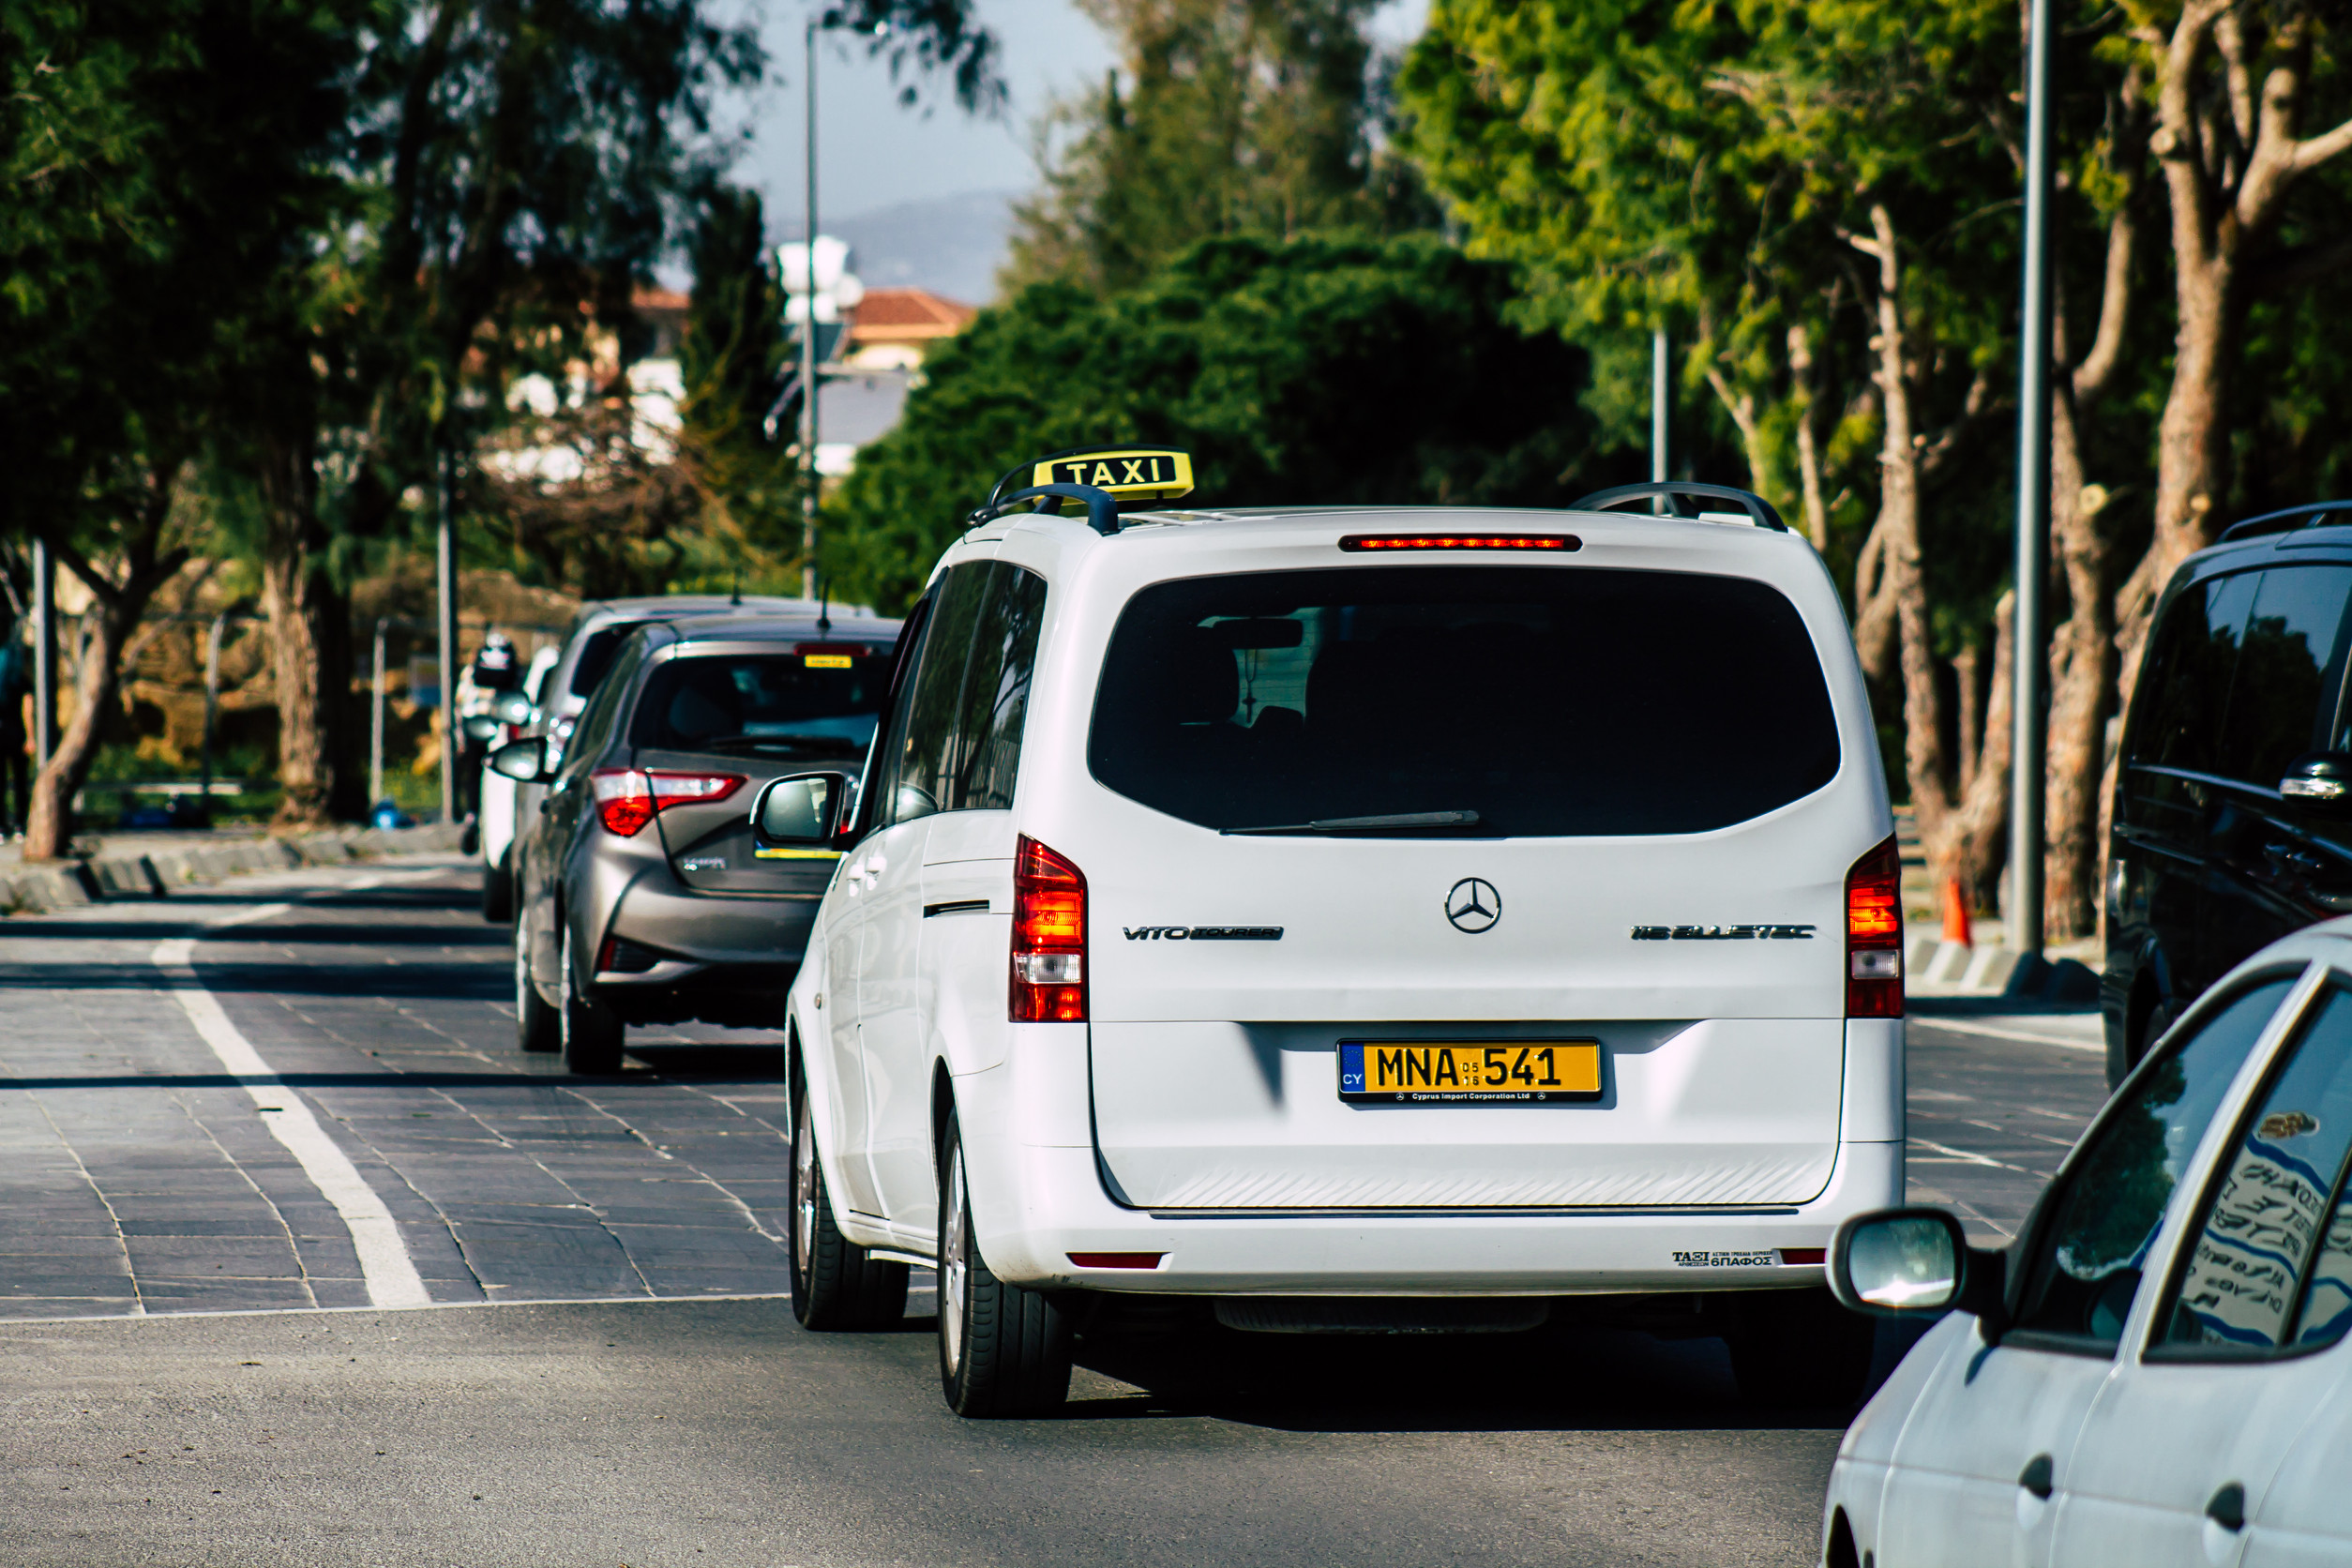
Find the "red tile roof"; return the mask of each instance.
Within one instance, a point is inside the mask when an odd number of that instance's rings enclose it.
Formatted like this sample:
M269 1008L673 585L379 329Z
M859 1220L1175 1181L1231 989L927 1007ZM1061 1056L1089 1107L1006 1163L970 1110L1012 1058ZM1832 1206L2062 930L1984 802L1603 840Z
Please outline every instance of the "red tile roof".
M855 309L849 338L852 345L919 342L956 335L977 314L976 309L919 288L876 288L868 291Z

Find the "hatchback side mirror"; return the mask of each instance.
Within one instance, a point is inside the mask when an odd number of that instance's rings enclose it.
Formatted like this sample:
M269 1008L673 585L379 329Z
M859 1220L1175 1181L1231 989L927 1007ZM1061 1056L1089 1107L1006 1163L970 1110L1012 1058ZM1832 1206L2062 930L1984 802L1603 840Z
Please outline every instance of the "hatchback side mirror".
M552 769L549 766L545 743L537 737L512 742L490 753L487 760L488 765L502 776L523 782L545 782L552 777Z
M848 776L835 771L790 776L771 781L756 796L749 815L756 846L779 848L798 846L831 847L850 819L853 782Z
M469 738L477 742L489 740L498 733L500 723L496 718L488 715L475 715L462 719L462 729Z
M1876 1211L1849 1218L1838 1229L1830 1250L1828 1280L1837 1300L1851 1310L1879 1317L1930 1316L1952 1310L1973 1313L1998 1332L2006 1274L2005 1254L1968 1247L1959 1221L1944 1211L1923 1207Z
M2304 754L2289 764L2277 788L2281 796L2310 806L2344 806L2352 803L2352 753L2329 751Z
M526 695L519 691L509 691L499 695L491 701L489 711L490 716L500 723L519 728L528 723L533 716L534 704Z

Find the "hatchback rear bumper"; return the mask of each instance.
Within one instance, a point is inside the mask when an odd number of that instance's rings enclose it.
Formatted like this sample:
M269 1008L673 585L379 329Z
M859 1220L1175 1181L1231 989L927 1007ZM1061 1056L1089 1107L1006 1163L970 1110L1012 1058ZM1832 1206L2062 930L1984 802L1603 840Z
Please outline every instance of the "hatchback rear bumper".
M1165 1213L1122 1208L1105 1191L1091 1149L1018 1145L973 1138L970 1143L979 1249L998 1276L1032 1288L1066 1287L1159 1293L1443 1294L1569 1294L1723 1290L1819 1283L1824 1272L1817 1256L1845 1216L1904 1200L1904 1166L1901 1143L1843 1143L1827 1189L1802 1206L1764 1209L1225 1213ZM1071 1254L1162 1254L1156 1268L1078 1267ZM1789 1262L1789 1250L1816 1249L1817 1257ZM1006 1200L986 1201L990 1187Z

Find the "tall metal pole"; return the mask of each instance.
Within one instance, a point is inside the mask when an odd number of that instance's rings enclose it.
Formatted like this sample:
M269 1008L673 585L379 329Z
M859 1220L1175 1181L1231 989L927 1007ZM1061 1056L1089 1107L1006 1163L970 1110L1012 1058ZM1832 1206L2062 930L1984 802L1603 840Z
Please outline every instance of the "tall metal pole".
M816 545L819 476L816 455L819 424L816 337L815 244L818 221L818 132L815 40L819 28L819 17L810 15L806 30L806 109L807 113L805 264L805 316L801 325L803 401L801 442L805 484L804 502L802 597L816 596Z
M2048 0L2031 0L2028 47L2023 296L2021 328L2013 678L2013 770L2011 808L2009 943L2015 952L2039 958L2044 942L2043 858L2045 763L2046 609L2044 592L2049 550L2051 318L2048 212L2051 190L2049 142L2050 9Z
M35 771L45 768L54 752L57 739L57 650L54 565L45 542L37 536L32 547L33 597L33 728Z
M442 457L439 494L437 549L439 661L441 733L441 822L456 822L457 788L457 753L460 731L456 714L458 587L452 513L454 505L454 455L445 451Z
M375 626L373 643L369 812L371 820L376 807L383 799L383 766L385 689L386 618L380 617Z
M1651 407L1651 477L1653 482L1664 483L1669 478L1669 361L1667 335L1662 328L1653 333ZM1663 514L1669 510L1662 498L1652 502L1653 512Z

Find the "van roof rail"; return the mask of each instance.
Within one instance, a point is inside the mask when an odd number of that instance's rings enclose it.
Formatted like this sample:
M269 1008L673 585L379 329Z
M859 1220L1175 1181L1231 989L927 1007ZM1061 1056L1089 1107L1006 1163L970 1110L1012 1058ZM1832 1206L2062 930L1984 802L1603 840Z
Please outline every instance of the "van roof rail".
M2303 505L2265 514L2239 521L2224 530L2218 537L2218 543L2260 535L2352 522L2352 501L2335 501Z
M1788 528L1776 510L1757 494L1731 487L1687 481L1664 481L1620 486L1591 493L1569 505L1572 511L1600 511L1612 509L1631 501L1645 499L1665 501L1671 516L1693 520L1701 515L1696 508L1685 509L1682 497L1732 501L1741 508L1756 526L1774 532L1788 533Z

